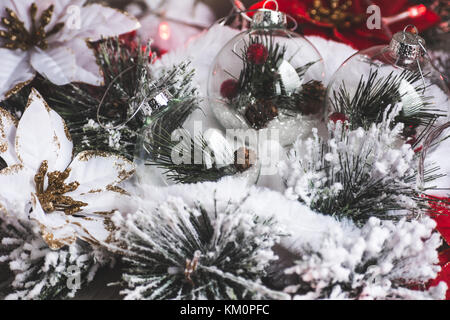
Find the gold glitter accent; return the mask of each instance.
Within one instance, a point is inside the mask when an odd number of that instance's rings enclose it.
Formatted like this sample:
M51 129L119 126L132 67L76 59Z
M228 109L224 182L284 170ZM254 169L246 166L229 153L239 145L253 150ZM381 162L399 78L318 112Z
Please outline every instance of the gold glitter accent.
M90 194L99 193L103 191L102 189L94 189L96 190L91 190L87 193Z
M81 153L78 155L79 161L86 162L93 158L98 157L110 157L113 155L106 152L100 151L85 151Z
M81 239L93 245L100 245L100 242L93 237L91 233L84 227L79 223L77 222L73 222L72 224L77 226L81 228L90 238L84 237L78 237ZM83 218L83 219L88 220L87 218Z
M113 158L129 164L130 166L134 168L134 166L131 162L126 159L116 155L109 153L101 151L85 151L81 153L78 156L79 161L86 162L90 160L91 159L98 157L109 158ZM119 172L118 177L120 181L117 182L119 182L123 181L129 178L134 175L135 171L135 169L128 171L124 169L121 169L126 165L115 162L114 167L118 168Z
M342 28L349 28L356 24L361 24L363 17L362 15L354 14L348 10L352 7L352 0L345 0L341 5L339 0L328 0L328 6L324 5L321 0L313 0L313 7L309 9L308 13L312 19L319 22L331 24L335 27Z
M26 86L30 83L31 83L32 79L26 81L15 85L13 88L6 92L5 97L8 98L11 96L15 95L19 92Z
M56 134L54 134L53 141L57 146L59 151L60 148L61 150L61 145L59 140Z
M48 169L48 162L44 160L34 178L36 186L36 193L43 209L47 214L56 211L61 211L68 215L72 215L83 210L81 209L89 204L80 201L76 201L69 197L63 194L74 191L79 187L78 181L67 184L63 183L69 176L71 170L69 167L63 172L58 171L47 173ZM45 191L44 188L45 174L48 178L48 186Z
M50 249L54 250L58 250L65 246L66 245L74 243L76 241L76 237L74 236L61 239L55 239L53 234L48 232L45 228L45 226L41 225L41 230L42 236L45 242L46 242Z
M32 22L31 30L26 30L24 23L20 20L15 12L9 8L5 8L7 16L2 18L1 21L6 30L0 30L0 37L4 39L4 48L15 50L19 49L23 51L26 51L35 46L43 50L48 49L48 43L47 38L61 31L64 26L64 23L57 23L50 31L46 32L45 29L51 21L54 11L54 5L49 6L46 10L44 10L38 20L36 16L38 9L36 3L33 3L29 10Z
M0 213L6 215L7 215L7 211L5 207L0 203Z
M104 221L105 230L106 230L111 233L116 230L118 229L116 227L110 218L105 218Z
M72 142L72 139L68 128L65 122L63 120L64 131L67 139L71 142Z
M25 110L36 100L33 99L35 95L38 101L39 99L44 105L44 106L48 113L50 113L52 110L44 99L40 94L35 88L32 88L32 91L26 105Z
M126 180L132 176L134 175L135 171L134 169L130 171L123 170L119 172L119 179L122 181Z
M18 122L18 121L11 113L4 109L0 107L0 115L1 117L9 119L17 128Z
M94 214L102 216L109 216L115 213L116 211L116 209L114 209L110 211L98 211L94 212Z
M23 169L23 165L21 164L14 164L16 165L9 166L1 170L0 169L0 174L3 175L9 175L16 174L21 170Z
M5 153L8 149L8 145L5 141L5 143L0 143L0 153Z

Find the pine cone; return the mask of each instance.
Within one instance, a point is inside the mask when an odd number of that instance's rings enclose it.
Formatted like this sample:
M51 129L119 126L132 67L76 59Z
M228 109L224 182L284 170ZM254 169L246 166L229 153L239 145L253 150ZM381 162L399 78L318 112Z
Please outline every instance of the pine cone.
M256 156L255 152L247 148L241 147L234 153L234 164L238 172L243 172L247 170L253 165L256 163Z
M302 85L302 91L301 93L303 98L299 106L300 111L304 115L311 115L320 113L323 109L324 105L326 92L326 88L323 86L322 82L314 80Z
M272 120L278 116L278 109L275 105L271 100L259 100L254 104L248 105L245 115L245 117L252 127L257 130L265 127L268 122Z

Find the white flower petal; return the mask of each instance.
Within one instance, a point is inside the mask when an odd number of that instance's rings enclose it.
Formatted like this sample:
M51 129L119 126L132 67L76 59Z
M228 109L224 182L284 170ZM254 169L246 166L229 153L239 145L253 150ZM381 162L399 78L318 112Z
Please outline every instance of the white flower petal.
M25 166L36 173L44 160L48 160L49 171L53 171L54 166L57 162L58 154L61 145L55 132L50 114L51 110L37 91L33 88L28 101L28 105L18 125L16 136L16 152L19 159Z
M92 190L88 193L78 194L78 190L71 193L67 193L66 195L71 197L77 201L81 201L88 204L88 205L82 208L82 215L98 215L104 217L112 215L113 211L118 211L126 213L131 212L135 208L131 202L130 204L130 197L126 195L125 191L116 187L109 186L106 191L96 190Z
M64 213L60 212L49 213L45 213L36 195L32 194L32 201L33 209L30 214L30 218L36 221L40 225L41 231L44 241L48 244L51 249L56 250L61 248L66 245L70 245L76 241L76 237L74 227L70 223Z
M64 85L70 83L75 75L76 69L76 61L74 52L70 48L63 46L55 46L44 51L38 48L33 49L31 56L31 64L33 68L52 82L57 85Z
M47 32L51 30L58 22L63 22L64 17L76 15L78 9L81 13L81 8L86 1L86 0L40 0L37 2L38 8L37 17L40 17L43 11L50 7L52 4L54 8L51 22L47 25L46 30ZM57 36L60 34L58 32Z
M8 166L11 166L19 162L16 155L15 148L15 137L16 133L17 121L10 113L2 108L0 108L0 157L5 161Z
M30 218L36 221L40 227L44 241L48 244L51 249L56 250L61 248L66 245L70 245L75 242L77 238L95 244L107 241L111 233L110 228L110 221L101 217L85 217L73 215L65 215L65 213L57 211L52 213L45 213L37 197L33 194L32 200L33 208L32 212L30 214Z
M63 119L53 110L51 110L50 115L52 126L58 139L59 145L58 157L53 167L53 170L64 171L70 164L72 159L73 143L71 138L67 127Z
M32 179L33 175L27 168L19 164L16 164L0 170L0 199L3 199L3 206L5 206L8 212L12 211L16 212L19 206L23 208L30 200L31 194L34 189L34 184Z
M95 55L92 49L88 47L87 42L84 40L78 38L64 44L68 47L75 53L76 65L76 71L70 82L80 82L97 86L103 85L104 81L103 77L101 73L100 68L97 63Z
M86 193L92 190L104 190L109 185L113 186L127 179L134 174L135 169L134 164L122 157L115 155L102 152L86 151L77 155L70 166L71 172L66 183L75 182L81 183L77 190L77 194Z
M0 101L3 101L13 93L21 88L35 77L35 73L29 64L29 55L27 52L23 52L19 50L14 51L9 49L0 48Z
M91 243L96 244L103 242L107 242L111 234L110 220L99 217L88 217L68 216L69 222L76 232L77 237L83 240Z

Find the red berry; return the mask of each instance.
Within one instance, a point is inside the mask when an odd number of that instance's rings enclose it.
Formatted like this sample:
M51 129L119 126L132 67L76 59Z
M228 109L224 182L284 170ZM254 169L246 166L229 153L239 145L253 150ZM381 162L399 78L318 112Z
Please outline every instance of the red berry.
M329 120L335 122L333 123L338 123L336 122L340 121L344 123L344 122L349 120L345 114L337 112L335 112L329 116Z
M223 97L231 100L231 99L235 98L238 94L239 89L239 85L237 81L233 79L228 79L222 83L220 90L220 92L222 96Z
M260 65L264 64L267 60L269 55L269 53L266 47L262 44L255 43L255 44L250 45L248 49L247 50L247 60L256 65Z

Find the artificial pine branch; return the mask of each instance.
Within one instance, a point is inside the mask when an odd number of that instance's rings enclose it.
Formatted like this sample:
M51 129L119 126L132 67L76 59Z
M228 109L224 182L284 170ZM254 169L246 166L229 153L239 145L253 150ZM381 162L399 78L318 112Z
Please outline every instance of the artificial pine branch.
M414 72L406 70L396 75L392 72L385 77L380 76L377 70L371 69L366 81L362 75L354 94L350 94L347 88L344 79L337 89L332 92L332 99L330 100L333 111L345 115L348 119L350 128L354 130L361 127L367 130L374 123L379 123L383 120L383 115L388 108L396 105L402 102L402 109L391 125L394 126L398 123L404 123L404 131L403 133L406 137L415 136L417 127L421 127L421 132L419 132L414 143L416 145L427 135L435 122L440 117L445 116L445 111L431 108L431 103L432 97L425 96L420 72ZM410 83L414 88L414 94L418 95L417 97L409 95L407 91L401 95L400 90L401 83Z
M117 237L119 250L125 255L123 259L127 265L123 275L124 285L128 288L122 291L126 299L236 299L287 298L284 294L270 290L260 282L266 274L265 270L269 262L276 259L271 249L277 240L280 234L273 220L262 220L252 213L240 210L240 204L230 204L224 209L219 209L216 200L214 212L207 212L202 205L189 206L178 198L172 198L160 204L150 212L142 210L122 221L120 230Z
M275 42L273 32L266 34L258 34L250 37L250 41L245 43L240 52L233 52L241 61L243 66L238 79L239 93L237 97L228 100L228 104L235 109L244 114L246 119L252 128L259 129L265 127L267 123L279 115L283 111L286 115L293 116L300 114L308 115L320 113L325 95L325 89L322 83L316 81L313 87L304 84L294 92L287 91L285 83L278 71L281 64L285 61L289 62L294 57L287 57L287 46ZM255 45L267 51L267 59L262 63L256 63L249 58L248 54ZM314 65L317 61L312 61L300 67L295 70L300 81L302 80L310 67ZM315 99L318 98L319 103L314 102ZM309 99L312 95L313 99Z
M143 145L144 151L148 158L145 164L149 166L154 166L164 170L164 173L169 180L178 183L194 183L210 181L217 181L226 176L234 175L240 172L236 162L219 166L217 159L232 159L233 156L231 151L224 145L220 155L216 155L209 147L208 143L203 136L193 138L187 130L179 129L180 142L172 141L172 133L166 130L169 126L168 122L174 123L169 111L168 117L164 116L150 124L151 128L145 131L142 135L141 145ZM173 154L177 154L181 157L188 156L187 161L180 163L174 163ZM197 158L202 161L197 164L196 159ZM181 128L177 125L174 125L176 129ZM173 114L180 114L177 111Z
M104 75L105 83L104 87L96 87L79 84L71 84L63 87L54 85L39 75L28 87L6 102L6 108L20 113L22 110L13 110L16 105L26 105L27 94L32 87L36 87L52 106L65 120L74 141L74 151L97 150L119 153L132 160L136 152L136 146L143 144L148 157L147 164L156 166L165 170L169 179L178 183L190 183L206 181L216 181L225 176L236 174L239 170L233 164L219 168L214 160L215 156L209 154L203 137L190 138L190 144L186 150L202 154L203 158L212 157L213 167L208 167L204 164L174 164L171 158L172 151L178 145L171 140L173 131L181 128L188 117L198 106L197 91L192 85L193 72L186 63L156 73L149 69L149 50L136 43L133 47L123 41L118 39L107 39L95 45L98 63ZM131 117L134 111L156 94L166 89L172 97L169 107L154 111L150 118L136 116L120 129L103 129L97 121L97 108L102 103L100 119L103 123L110 124L112 118L114 125L122 122ZM229 150L224 149L223 154L228 156Z
M51 250L42 238L41 234L30 221L2 221L0 223L0 268L3 272L0 278L0 298L15 299L32 299L47 300L73 298L77 291L92 281L98 269L110 259L109 255L98 249L94 249L88 244L81 241L57 251Z
M289 194L318 212L343 218L349 218L361 225L374 216L383 220L397 220L405 216L410 217L427 213L430 209L430 200L424 196L429 189L420 189L417 183L417 168L418 156L408 144L398 145L403 124L397 124L393 129L389 126L400 111L398 105L393 111L385 110L381 123L373 125L367 130L360 128L352 130L341 122L329 124L330 137L327 141L319 137L315 130L314 137L306 141L298 140L291 152L289 161L283 163L282 174L287 183ZM430 182L443 176L437 173L438 168L425 169L425 181Z
M97 117L97 110L102 101L100 117L102 123L112 127L125 121L132 116L135 110L146 103L157 93L164 89L169 91L174 98L182 101L191 112L198 107L196 94L196 90L191 85L193 75L188 62L156 74L151 68L151 61L149 48L133 41L131 45L120 38L103 40L93 45L96 53L97 62L100 67L105 80L105 86L97 87L80 84L70 84L66 86L57 86L38 75L35 80L17 95L5 102L5 108L16 113L23 111L13 109L18 105L26 105L26 97L32 87L36 88L52 106L64 119L74 141L74 152L80 152L86 150L100 150L118 153L132 159L135 152L136 140L141 129L145 124L146 118L137 115L123 127L116 129L105 129L98 124Z

